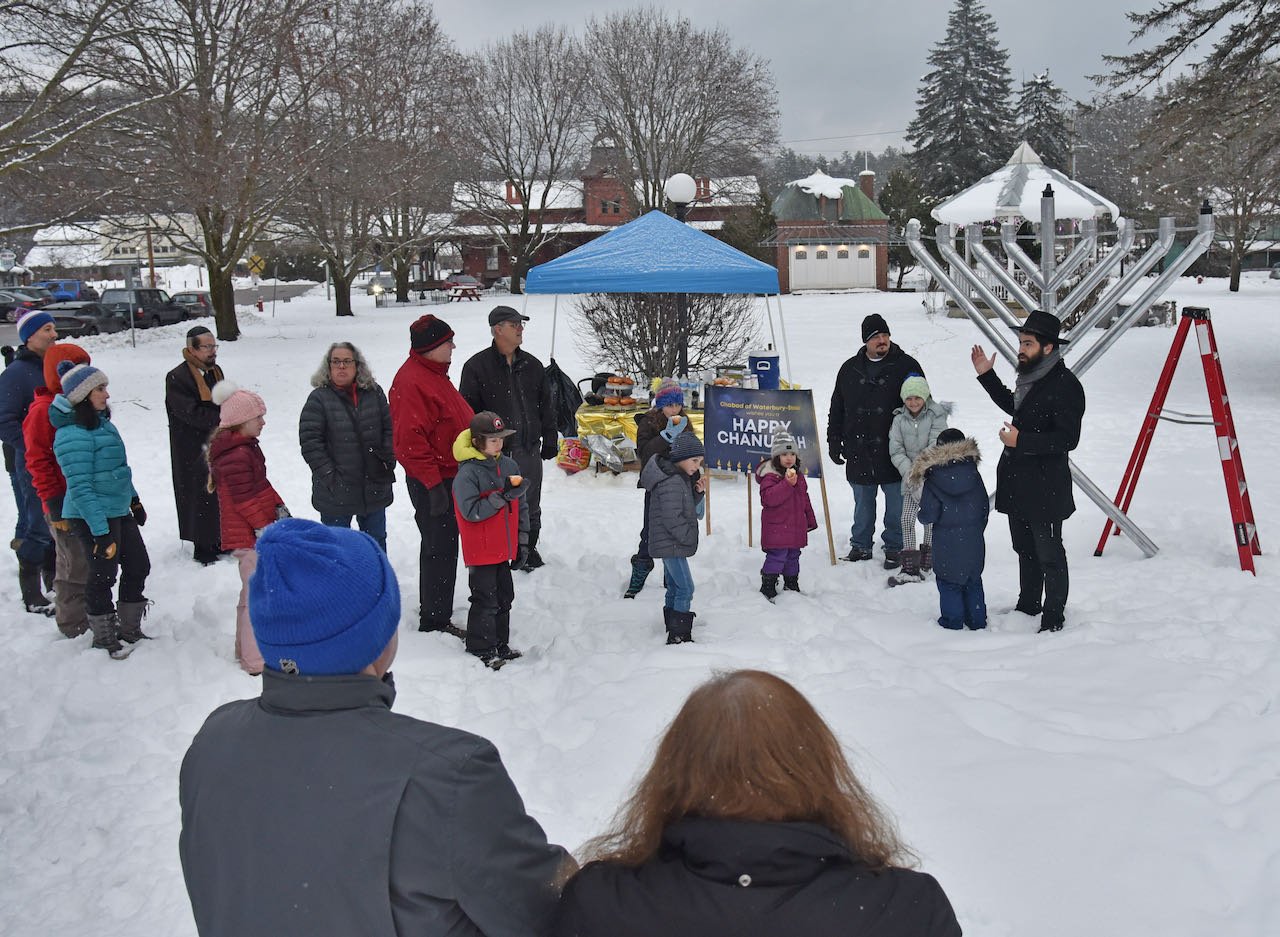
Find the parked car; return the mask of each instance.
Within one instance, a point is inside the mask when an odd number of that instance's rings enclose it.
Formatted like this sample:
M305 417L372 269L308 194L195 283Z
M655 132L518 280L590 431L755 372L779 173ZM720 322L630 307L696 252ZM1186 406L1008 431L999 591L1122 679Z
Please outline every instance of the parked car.
M150 288L111 288L103 291L101 304L111 310L133 315L135 327L147 327L174 324L186 320L186 310L173 302L165 290Z
M1270 279L1280 279L1280 263L1275 263L1271 268L1269 276Z
M33 283L32 286L48 290L52 295L53 301L95 301L99 299L99 295L96 289L84 281L73 279L51 279Z
M443 281L443 285L444 289L464 288L473 289L484 289L484 284L474 277L460 273L451 275Z
M128 320L122 311L114 311L98 302L75 301L55 303L45 307L43 311L53 316L60 337L66 338L117 332L128 328Z
M376 274L370 279L366 285L366 295L378 295L382 293L394 291L395 287L395 280L394 276L386 274Z
M212 315L214 311L211 300L210 292L205 291L186 291L173 294L172 301L185 309L188 318L192 318Z
M49 290L33 285L9 287L8 291L29 297L36 301L39 306L47 305L55 301L53 295Z
M47 303L24 293L20 293L13 289L0 290L0 314L7 322L16 322L20 316L33 309L39 308Z

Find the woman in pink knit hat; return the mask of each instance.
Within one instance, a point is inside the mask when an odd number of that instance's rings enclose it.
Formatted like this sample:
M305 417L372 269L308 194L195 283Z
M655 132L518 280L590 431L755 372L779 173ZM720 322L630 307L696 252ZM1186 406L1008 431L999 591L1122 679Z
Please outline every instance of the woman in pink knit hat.
M248 582L256 567L257 556L254 546L262 530L275 521L290 515L282 500L267 478L265 460L258 439L265 425L266 405L260 396L223 380L212 390L212 400L220 407L220 421L208 441L206 457L210 470L209 485L219 498L222 547L232 551L239 564L242 586L237 606L235 656L241 667L252 675L261 674L263 660L252 631L247 608Z

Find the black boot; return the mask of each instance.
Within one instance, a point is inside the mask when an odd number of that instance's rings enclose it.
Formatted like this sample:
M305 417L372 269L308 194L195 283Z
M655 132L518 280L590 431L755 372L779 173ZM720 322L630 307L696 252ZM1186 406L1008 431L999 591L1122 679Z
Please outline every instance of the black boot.
M55 608L53 602L41 592L41 566L33 564L19 562L19 579L21 593L26 611L52 617L55 613Z
M633 560L631 576L629 583L623 597L632 600L643 588L649 574L653 567L652 559L647 566L640 562Z
M119 625L119 639L126 643L134 644L141 640L149 640L151 637L142 632L142 621L152 603L145 599L141 601L131 602L121 601L117 603L117 617Z
M789 576L783 575L784 591L793 591L798 593L802 593L798 582L798 574Z
M920 569L920 551L904 549L899 554L901 569L896 573L888 578L889 587L915 582L920 582L924 580L924 576Z
M45 557L42 567L42 577L43 585L45 590L53 590L56 577L56 552L51 548Z
M521 568L526 572L530 572L545 565L545 563L536 549L539 538L540 530L532 530L529 535L528 548L528 554L525 565Z
M772 602L776 599L778 592L777 588L778 578L778 574L766 574L762 573L760 592L766 599Z
M900 556L901 551L885 549L884 554L883 568L886 570L892 570L896 569L901 565Z
M922 572L928 572L932 570L932 555L931 544L925 543L920 548L920 563L919 567Z
M683 612L671 611L671 630L668 635L667 644L693 643L692 632L693 621L696 616L692 611Z

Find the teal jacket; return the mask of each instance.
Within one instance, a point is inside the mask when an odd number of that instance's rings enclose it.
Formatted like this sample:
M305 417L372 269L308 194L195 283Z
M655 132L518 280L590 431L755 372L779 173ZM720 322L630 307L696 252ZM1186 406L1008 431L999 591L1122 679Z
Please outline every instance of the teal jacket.
M79 518L87 523L93 536L109 533L108 519L130 514L130 505L136 495L123 441L108 417L103 414L96 429L89 430L75 422L72 404L61 393L54 398L49 410L50 423L55 427L54 454L68 484L62 512L64 518Z

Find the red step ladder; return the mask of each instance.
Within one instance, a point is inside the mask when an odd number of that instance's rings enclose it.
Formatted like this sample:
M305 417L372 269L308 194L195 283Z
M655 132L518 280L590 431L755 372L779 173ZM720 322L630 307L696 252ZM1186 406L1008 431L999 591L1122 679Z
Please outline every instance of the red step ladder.
M1123 512L1127 513L1159 420L1192 425L1212 425L1215 430L1241 569L1256 574L1253 556L1261 554L1254 517L1209 309L1198 307L1185 307L1182 312L1173 342L1114 503ZM1187 414L1165 409L1164 404L1189 332L1194 325L1208 393L1211 413L1207 415ZM1101 557L1109 535L1121 533L1108 518L1094 554Z

